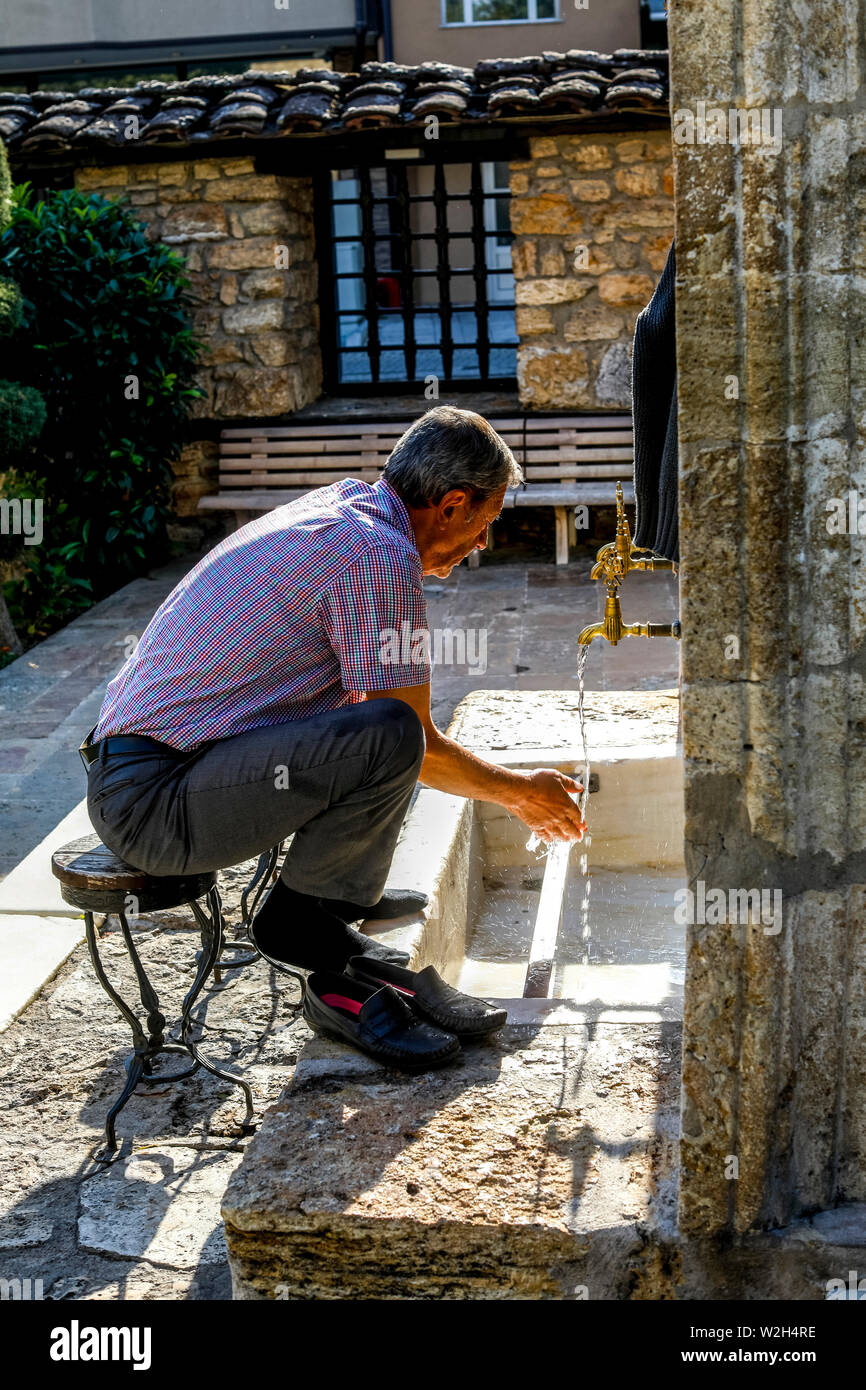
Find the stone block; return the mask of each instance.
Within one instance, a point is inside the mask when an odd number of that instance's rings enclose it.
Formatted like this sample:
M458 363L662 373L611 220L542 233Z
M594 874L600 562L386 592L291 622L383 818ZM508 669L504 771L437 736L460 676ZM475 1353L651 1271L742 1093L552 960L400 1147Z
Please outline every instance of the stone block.
M561 246L555 245L544 250L541 257L540 274L544 277L556 277L566 274L566 260Z
M606 180L600 179L580 179L571 181L570 186L571 195L578 202L598 203L608 200L611 192L610 187Z
M536 274L537 256L537 243L533 241L515 240L512 244L512 267L515 279L523 279Z
M662 271L666 262L672 239L666 232L658 235L645 238L643 244L644 255L651 268L656 271Z
M183 446L180 460L174 467L176 471L182 467L187 474L211 478L216 476L218 469L218 446L215 440L204 439L190 442Z
M658 192L659 178L657 169L652 165L634 165L618 169L615 174L615 183L618 190L630 196L642 198L652 196Z
M242 202L256 203L273 201L279 199L279 189L273 176L259 174L242 174L229 178L223 177L209 181L201 192L206 201L226 202Z
M255 334L249 340L249 345L258 360L267 366L272 367L283 366L292 359L291 346L285 334L277 333Z
M244 350L244 340L230 339L216 339L210 334L207 345L206 360L209 366L243 361L247 360Z
M551 314L548 309L541 307L518 306L516 310L516 326L519 338L554 332L555 328Z
M260 331L264 329L279 329L283 327L284 312L281 302L273 300L265 300L247 304L238 304L226 309L222 316L223 328L227 334L246 334Z
M644 306L652 296L654 284L649 276L642 274L630 274L609 273L602 275L598 283L599 297L604 303L618 306L635 305Z
M605 353L599 366L595 382L595 393L599 401L609 405L617 405L629 409L631 405L631 375L632 367L630 342L612 343Z
M85 167L75 170L75 187L84 192L99 192L104 188L111 188L115 195L118 190L130 183L130 170L125 166L118 165L103 167Z
M705 770L715 773L730 773L740 777L743 766L743 691L736 682L688 682L684 672L683 695L683 736L684 756Z
M670 1025L606 1027L594 1036L552 1013L548 1023L517 1024L487 1044L467 1049L457 1066L413 1078L357 1065L357 1054L315 1040L299 1061L297 1082L268 1114L225 1192L223 1211L236 1299L495 1299L624 1297L628 1281L627 1258L652 1200L669 1189L675 1146L671 1141L678 1094L676 1029Z
M223 175L228 178L236 178L242 176L255 174L256 168L254 159L247 157L237 157L221 161L220 166Z
M657 157L659 153L649 140L638 138L625 138L615 142L614 148L618 161L625 164L636 163L645 163Z
M515 235L554 235L565 234L574 230L575 212L567 195L555 191L545 195L521 198L511 204L511 227Z
M518 305L546 305L573 302L581 299L595 287L595 282L590 279L580 279L576 277L552 278L519 281L516 287L516 301Z
M298 214L288 209L281 202L261 202L248 207L243 207L235 213L245 235L256 235L272 234L278 237L289 238L301 230L301 221Z
M183 236L191 238L213 239L225 237L229 234L224 209L219 206L211 206L201 203L188 203L174 208L163 221L160 231L161 238L166 240Z
M257 270L244 275L240 282L239 288L242 295L248 299L281 298L289 292L291 285L291 276L282 271Z
M549 137L534 137L530 143L530 148L533 160L544 158L556 158L559 153L559 145L557 139Z
M252 237L242 241L221 243L213 247L209 255L209 264L214 267L232 270L275 269L275 243L273 238L265 237Z
M587 406L593 403L593 397L589 384L587 352L578 346L564 349L521 346L518 351L518 380L521 403L538 408L552 406Z
M222 304L229 306L235 304L238 296L239 283L237 274L227 274L220 277L219 290L219 299Z
M612 246L612 259L617 269L626 270L634 269L639 264L640 254L636 243L637 237L635 233L635 241L630 242L626 238L622 238Z
M563 335L566 341L588 341L618 338L623 330L624 316L604 308L592 307L582 307L569 317L564 326Z
M565 152L568 158L583 169L590 170L599 170L611 168L614 162L610 148L602 144L587 143L578 136Z
M157 181L161 188L188 186L192 179L191 165L185 161L177 161L175 162L163 162L151 166L155 171Z

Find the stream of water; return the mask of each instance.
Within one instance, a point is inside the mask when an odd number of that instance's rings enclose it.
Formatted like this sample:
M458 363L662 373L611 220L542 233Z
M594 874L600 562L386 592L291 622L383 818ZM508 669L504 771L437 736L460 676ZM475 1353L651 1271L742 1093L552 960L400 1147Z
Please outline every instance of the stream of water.
M584 965L589 959L591 930L589 917L591 882L588 865L588 848L591 841L587 821L590 774L590 766L585 715L585 673L590 644L579 646L577 665L578 689L578 713L583 762L583 766L575 767L573 776L583 784L581 792L573 795L587 828L582 841L579 865L583 886L579 911L580 931L583 947ZM550 844L542 840L533 832L526 847L538 859L547 858L546 873L555 874L565 870L574 842L558 840Z

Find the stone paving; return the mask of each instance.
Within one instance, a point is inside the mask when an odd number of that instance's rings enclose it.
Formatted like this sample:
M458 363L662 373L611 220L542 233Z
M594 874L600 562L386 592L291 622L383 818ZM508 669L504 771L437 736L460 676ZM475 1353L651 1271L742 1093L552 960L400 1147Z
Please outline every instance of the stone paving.
M241 1092L208 1074L132 1096L117 1126L125 1144L115 1165L104 1171L90 1161L107 1109L122 1087L130 1037L98 986L82 945L28 1008L0 1037L0 1105L5 1113L0 1140L0 1278L42 1279L45 1297L57 1299L228 1299L231 1295L219 1207L223 1192L248 1140L240 1131ZM6 714L0 746L0 798L5 832L0 870L8 873L80 799L86 787L76 745L96 720L105 684L122 665L124 639L139 636L156 606L199 556L192 555L127 586L0 673L0 712ZM573 689L577 629L599 616L599 597L588 579L588 557L566 567L488 562L429 584L430 628L483 629L487 635L486 670L444 665L434 674L434 713L443 728L457 703L471 689ZM202 1050L250 1080L258 1118L285 1088L309 1031L298 1016L297 986L259 963L234 973L231 986L210 996ZM137 922L134 933L145 965L175 1011L192 976L198 937L191 919L175 911ZM593 644L586 678L590 689L669 688L677 683L677 644L630 639L615 651ZM629 619L668 621L674 616L674 584L670 577L634 575L629 580L623 606ZM240 890L253 869L251 863L220 873L220 885L231 934L238 934ZM130 971L113 921L103 940L108 968L130 985Z

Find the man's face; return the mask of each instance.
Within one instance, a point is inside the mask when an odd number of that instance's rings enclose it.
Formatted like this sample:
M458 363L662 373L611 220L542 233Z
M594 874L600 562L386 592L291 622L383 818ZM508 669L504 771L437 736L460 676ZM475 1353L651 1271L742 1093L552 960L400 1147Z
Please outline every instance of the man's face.
M473 502L465 489L455 489L448 493L436 507L429 509L434 513L421 554L423 574L446 578L454 567L475 549L485 549L488 527L500 514L506 491L504 486L498 493L481 503Z

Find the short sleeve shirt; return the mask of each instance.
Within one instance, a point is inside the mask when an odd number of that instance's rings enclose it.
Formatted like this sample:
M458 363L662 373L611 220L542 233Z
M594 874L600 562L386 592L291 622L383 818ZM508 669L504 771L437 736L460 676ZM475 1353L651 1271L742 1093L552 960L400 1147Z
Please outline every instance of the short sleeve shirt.
M144 734L184 751L267 724L302 719L361 700L363 692L426 684L430 678L430 646L420 560L408 512L399 496L384 479L373 485L349 479L314 491L249 523L214 547L180 582L157 611L123 668L108 686L93 740L121 733Z

